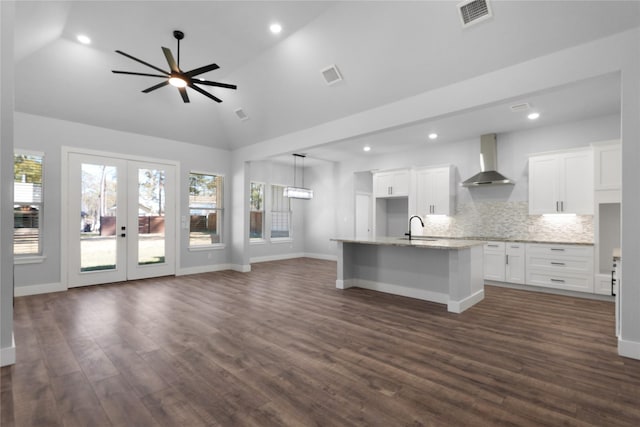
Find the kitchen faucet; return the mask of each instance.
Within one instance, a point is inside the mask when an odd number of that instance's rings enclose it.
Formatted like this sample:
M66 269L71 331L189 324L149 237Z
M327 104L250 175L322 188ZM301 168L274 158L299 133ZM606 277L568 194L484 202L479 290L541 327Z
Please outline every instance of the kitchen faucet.
M422 226L423 227L424 227L424 223L422 219L419 215L415 215L409 218L409 228L408 233L405 233L406 237L407 235L409 240L413 239L412 238L411 231L411 225L412 221L414 218L418 218L419 219Z

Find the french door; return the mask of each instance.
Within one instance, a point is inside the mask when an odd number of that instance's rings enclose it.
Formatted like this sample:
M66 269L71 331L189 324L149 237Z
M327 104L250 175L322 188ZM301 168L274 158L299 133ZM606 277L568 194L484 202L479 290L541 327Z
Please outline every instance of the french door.
M67 261L68 287L91 285L175 274L175 203L176 197L175 166L170 164L136 161L96 155L68 153L68 170Z

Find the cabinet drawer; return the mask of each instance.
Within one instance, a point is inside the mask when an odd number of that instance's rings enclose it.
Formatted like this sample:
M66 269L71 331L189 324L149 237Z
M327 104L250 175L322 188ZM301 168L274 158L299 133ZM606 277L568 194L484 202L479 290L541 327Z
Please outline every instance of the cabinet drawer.
M591 274L593 269L591 259L586 257L557 257L539 256L528 254L527 261L528 268L540 269L554 272L563 273Z
M531 270L527 270L527 284L552 288L576 291L585 292L593 292L593 275L578 275L556 274L550 273L543 270L533 269Z
M505 248L505 242L500 242L490 241L486 243L485 242L484 249L485 251L498 252L504 252Z
M573 256L582 257L593 257L593 246L564 245L544 244L527 244L527 253L530 255L551 255L554 257Z

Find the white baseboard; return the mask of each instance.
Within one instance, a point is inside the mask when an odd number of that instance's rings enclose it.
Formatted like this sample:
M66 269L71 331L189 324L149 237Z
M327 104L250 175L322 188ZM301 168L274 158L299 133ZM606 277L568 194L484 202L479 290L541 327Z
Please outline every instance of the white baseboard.
M250 260L251 263L257 263L274 261L291 259L304 257L306 255L303 253L287 253L285 254L281 254L265 256L257 257L251 257Z
M457 313L461 313L484 299L484 290L482 289L462 300L458 301L448 301L447 306L449 312Z
M344 283L347 287L357 287L408 297L444 304L448 303L449 298L447 294L398 285L372 281L359 279L349 280L350 284Z
M184 268L180 269L176 272L176 276L180 276L187 275L204 273L220 271L233 269L232 264L217 264L215 265L209 265L193 267Z
M618 342L618 354L621 356L640 360L640 342L629 341L620 339L619 337Z
M324 254L316 253L304 253L304 257L323 260L333 261L337 261L337 255Z
M16 353L15 340L12 332L12 343L11 347L1 348L0 351L0 366L2 367L11 365L15 364L16 360Z
M47 284L42 284L22 286L15 286L14 291L14 296L18 297L56 292L66 291L67 287L61 283L49 283Z
M231 270L244 273L251 272L251 266L250 264L246 265L231 264L229 267Z

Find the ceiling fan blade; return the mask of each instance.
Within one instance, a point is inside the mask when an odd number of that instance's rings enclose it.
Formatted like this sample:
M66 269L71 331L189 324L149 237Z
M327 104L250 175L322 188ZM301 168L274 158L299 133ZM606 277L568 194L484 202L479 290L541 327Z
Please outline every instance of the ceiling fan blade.
M186 91L186 87L181 87L183 88L178 88L179 91L185 104L190 102L190 101Z
M151 74L134 72L122 71L112 70L113 73L120 74L134 75L145 76L155 77L166 78L169 76L165 75Z
M219 68L218 64L213 63L215 64L211 64L191 70L185 73L187 76L191 77L211 71Z
M218 98L204 90L192 84L187 85L194 90L195 90L200 93L221 104L222 100Z
M154 69L167 75L171 74L159 68L144 61L134 57L130 55L119 50L114 51L120 54L131 59L147 66Z
M205 85L210 86L212 86L230 89L237 89L236 85L217 82L204 80L199 80L197 79L192 81L194 82L192 83Z
M166 58L168 64L172 72L176 73L180 73L180 71L171 51L171 50L165 47L162 47L163 52Z
M142 91L144 93L148 93L152 91L165 86L169 84L168 80L148 88Z

